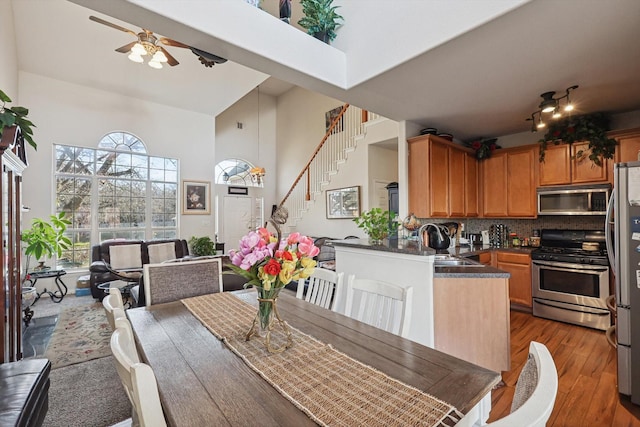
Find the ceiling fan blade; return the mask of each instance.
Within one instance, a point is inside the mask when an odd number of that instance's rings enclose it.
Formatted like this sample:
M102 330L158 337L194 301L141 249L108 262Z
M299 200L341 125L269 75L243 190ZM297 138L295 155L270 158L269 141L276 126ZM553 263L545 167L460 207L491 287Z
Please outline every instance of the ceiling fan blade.
M157 47L164 53L167 58L167 63L171 66L175 66L179 64L179 63L167 50L160 46Z
M227 59L218 56L202 50L193 47L189 47L193 53L207 61L212 63L221 64L227 61Z
M112 23L104 20L100 18L93 16L89 16L89 19L93 21L113 28L121 31L129 33L137 37L137 33L133 32L133 31Z
M138 41L134 41L117 49L114 50L117 51L115 52L126 53L130 52L132 48L137 42Z
M159 39L160 42L166 45L176 47L185 48L189 49L191 47L187 45L177 41L168 38L164 38L164 37Z

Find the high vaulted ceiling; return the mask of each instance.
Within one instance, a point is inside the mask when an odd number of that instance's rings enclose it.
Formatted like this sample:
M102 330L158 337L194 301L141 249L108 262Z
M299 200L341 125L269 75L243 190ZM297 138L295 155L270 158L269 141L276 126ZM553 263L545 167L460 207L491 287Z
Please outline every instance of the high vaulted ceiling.
M581 85L571 96L581 112L605 111L615 113L640 109L640 48L640 3L636 0L452 0L443 2L434 0L336 0L346 20L333 47L322 43L239 0L108 0L12 0L14 13L20 70L175 106L215 116L257 86L277 96L294 84L345 101L398 121L407 120L448 132L462 140L480 136L499 136L528 131L531 123L525 121L541 102L540 93L553 90L559 92L572 85ZM166 47L181 65L160 70L133 63L113 50L132 41L131 35L91 22L87 17L92 14L138 32L141 27L229 59L227 63L205 69L187 49Z

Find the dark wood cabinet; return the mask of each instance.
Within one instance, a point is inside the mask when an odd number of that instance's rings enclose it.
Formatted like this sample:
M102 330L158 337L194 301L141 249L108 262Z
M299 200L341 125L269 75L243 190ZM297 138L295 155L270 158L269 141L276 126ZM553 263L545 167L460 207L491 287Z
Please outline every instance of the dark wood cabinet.
M15 128L5 129L0 140L0 193L2 197L0 204L0 215L2 223L2 244L0 258L0 264L2 272L1 280L0 305L3 309L3 316L0 316L0 363L15 361L22 359L22 338L21 251L21 197L22 173L26 166L24 143L19 131Z

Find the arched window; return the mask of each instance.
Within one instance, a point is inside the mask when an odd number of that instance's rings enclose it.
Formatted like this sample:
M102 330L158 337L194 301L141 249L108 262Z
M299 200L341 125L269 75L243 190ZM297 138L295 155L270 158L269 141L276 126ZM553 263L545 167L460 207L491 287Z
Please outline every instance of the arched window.
M128 132L113 132L102 137L98 143L98 149L60 145L55 145L56 167L55 173L56 185L56 213L65 211L72 224L66 231L73 243L72 248L64 253L58 261L58 265L68 268L89 266L90 260L90 250L92 245L108 239L117 238L137 239L174 238L178 235L178 159L148 156L144 142Z
M219 162L215 167L215 184L263 187L264 168L260 174L260 172L256 173L257 168L249 162L241 159L231 158Z

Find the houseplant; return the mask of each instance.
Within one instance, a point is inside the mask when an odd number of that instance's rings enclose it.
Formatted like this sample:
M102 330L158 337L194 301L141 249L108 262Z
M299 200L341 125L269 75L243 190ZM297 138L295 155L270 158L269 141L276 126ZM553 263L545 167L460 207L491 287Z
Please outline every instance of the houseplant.
M309 34L328 44L331 41L335 39L336 35L335 30L344 20L342 16L336 13L337 6L332 5L333 0L300 0L303 8L304 17L298 21L299 25L306 29Z
M369 236L373 244L378 244L389 235L390 229L397 229L398 223L394 220L392 220L392 213L387 210L383 210L377 207L364 212L358 217L353 219L357 226L365 231Z
M580 141L589 141L588 152L581 150L575 154L578 159L588 155L589 159L598 166L602 165L602 159L609 159L613 158L615 152L616 140L608 137L606 133L609 129L609 116L603 113L594 113L592 114L568 117L553 123L549 125L548 131L540 141L540 162L544 162L546 146L550 143L557 145L562 143L569 144Z
M215 255L216 251L215 244L209 236L198 237L192 236L188 243L191 248L192 255L197 256L208 256Z
M464 144L471 148L475 151L475 157L479 160L491 157L491 154L497 149L502 148L496 144L497 138L480 138Z
M13 101L0 89L0 100L2 103L0 106L0 136L1 136L5 128L9 128L13 126L18 126L22 133L23 138L35 149L37 149L37 145L34 141L32 137L33 132L31 128L36 126L26 117L29 112L29 110L23 107L16 106L12 107L9 107L5 104Z
M37 261L44 257L51 258L55 255L61 257L63 250L69 249L72 245L71 239L64 235L67 228L71 223L66 217L65 211L56 215L50 215L50 223L40 218L34 218L32 221L32 227L23 231L20 238L26 243L25 254L27 258L25 271L28 272L30 256L34 256ZM44 268L43 261L40 268Z

